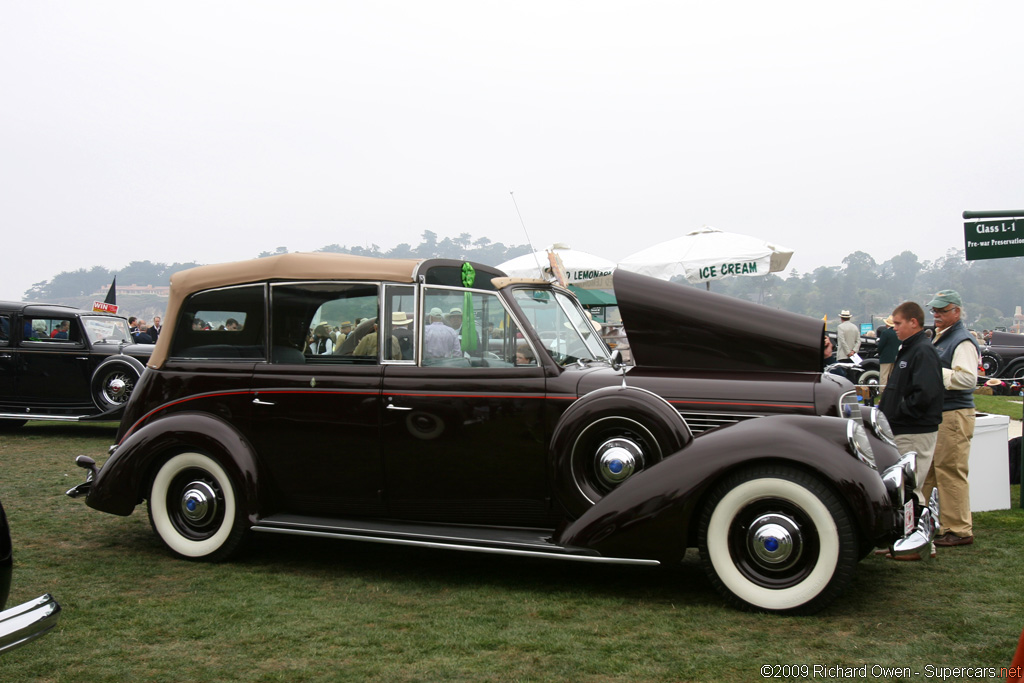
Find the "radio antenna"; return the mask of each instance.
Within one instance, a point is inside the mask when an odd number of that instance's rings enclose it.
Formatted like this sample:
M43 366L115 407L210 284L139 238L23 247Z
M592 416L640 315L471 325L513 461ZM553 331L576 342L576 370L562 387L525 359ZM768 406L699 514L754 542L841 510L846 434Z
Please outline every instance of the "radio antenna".
M523 229L538 269L540 276L543 277L543 268L540 263L537 253L538 253L533 244L521 215L519 208L514 196L514 192L510 190L510 196L511 196Z

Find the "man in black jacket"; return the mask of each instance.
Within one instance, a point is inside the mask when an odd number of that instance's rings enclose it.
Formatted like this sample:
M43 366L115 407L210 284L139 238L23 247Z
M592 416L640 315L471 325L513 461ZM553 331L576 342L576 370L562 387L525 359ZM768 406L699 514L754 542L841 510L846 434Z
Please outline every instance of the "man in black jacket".
M890 376L879 405L892 427L900 454L916 451L918 485L915 492L921 505L927 505L922 492L923 483L932 463L939 426L942 422L942 411L944 391L940 359L936 350L923 333L924 310L916 302L903 302L892 313L893 327L901 344Z

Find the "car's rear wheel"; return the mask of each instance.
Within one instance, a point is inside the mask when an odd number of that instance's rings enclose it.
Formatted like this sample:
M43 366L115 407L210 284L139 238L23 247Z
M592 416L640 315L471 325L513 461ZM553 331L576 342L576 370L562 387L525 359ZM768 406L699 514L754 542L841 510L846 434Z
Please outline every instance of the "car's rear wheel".
M698 542L703 567L714 586L730 602L742 608L766 611L805 614L817 612L836 598L851 581L860 553L855 530L848 512L834 493L814 476L798 470L777 466L765 466L735 473L715 487L701 515Z
M1000 356L994 352L989 351L981 354L981 358L980 363L986 376L991 378L999 376L1000 369L1002 364L1002 360Z
M127 403L141 375L141 371L132 364L120 359L112 359L102 363L93 374L91 385L93 400L98 409L104 412L122 406Z
M248 526L240 508L235 486L227 473L214 459L202 453L186 452L173 456L161 466L154 477L149 498L149 514L152 527L164 543L174 552L186 558L215 561L225 559L235 552L246 535Z

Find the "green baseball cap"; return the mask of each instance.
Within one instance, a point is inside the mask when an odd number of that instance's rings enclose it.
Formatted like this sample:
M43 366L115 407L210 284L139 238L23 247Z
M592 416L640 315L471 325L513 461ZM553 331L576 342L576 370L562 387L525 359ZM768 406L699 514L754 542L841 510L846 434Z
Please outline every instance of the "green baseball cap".
M954 290L943 290L938 292L933 300L926 304L926 308L933 308L942 309L951 304L958 307L963 308L962 300L958 292Z

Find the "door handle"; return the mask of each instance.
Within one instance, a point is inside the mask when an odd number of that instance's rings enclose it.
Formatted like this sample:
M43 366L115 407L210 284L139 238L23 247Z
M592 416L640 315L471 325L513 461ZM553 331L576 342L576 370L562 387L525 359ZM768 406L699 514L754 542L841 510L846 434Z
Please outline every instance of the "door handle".
M392 404L386 405L386 409L390 410L403 411L410 411L414 409L410 407L397 406Z
M273 402L269 402L263 401L257 397L252 402L253 404L258 405L272 406L277 405Z

